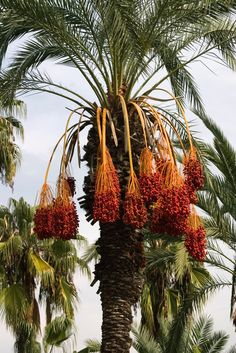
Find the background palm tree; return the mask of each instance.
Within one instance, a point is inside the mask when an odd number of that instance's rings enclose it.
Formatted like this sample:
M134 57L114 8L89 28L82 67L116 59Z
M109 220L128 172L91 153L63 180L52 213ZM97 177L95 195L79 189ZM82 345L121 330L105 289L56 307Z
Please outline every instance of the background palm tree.
M78 253L80 248L86 244L86 240L82 236L78 235L78 239L75 243L71 241L53 240L48 240L44 241L43 256L44 260L47 261L54 270L54 284L52 287L50 283L42 282L40 284L39 300L46 306L46 323L50 324L53 318L53 312L60 310L65 314L65 318L69 320L74 320L74 310L78 301L78 296L76 287L74 283L74 275L77 270L89 278L91 277L90 271L85 261L79 257Z
M189 256L187 251L181 238L174 239L170 236L158 234L151 234L145 231L147 265L146 264L144 285L140 303L141 311L141 325L147 328L154 338L157 339L161 333L159 329L163 326L168 326L178 314L180 308L188 297L199 291L199 298L197 306L200 311L206 300L206 295L201 296L201 290L211 282L213 284L214 280L204 265L204 263L200 263ZM186 313L187 317L192 313L194 308L190 309Z
M79 129L91 124L84 158L89 168L89 173L85 180L84 189L85 195L80 201L86 212L88 220L93 220L92 209L95 172L94 167L97 163L97 149L99 138L96 126L96 117L97 107L106 108L109 114L112 137L108 128L107 143L114 163L118 169L120 182L122 186L122 200L124 199L125 187L130 170L127 151L123 147L129 139L127 126L130 122L134 169L138 169L138 157L144 145L139 113L134 111L133 104L142 105L143 97L153 95L167 79L174 94L179 97L180 102L188 102L202 113L204 109L195 82L187 67L193 62L218 52L216 58L235 69L235 62L233 46L235 41L235 25L231 20L231 16L235 9L235 1L220 1L214 2L202 1L196 5L195 1L170 0L166 1L114 0L104 1L84 0L80 1L48 0L37 1L19 0L1 0L0 43L0 53L3 60L9 44L23 36L24 40L9 65L1 74L0 91L3 102L7 106L11 105L15 93L25 93L35 91L52 93L67 99L85 112L83 123L71 128L67 146L66 161L72 158L79 135ZM129 336L132 320L131 308L139 298L142 286L143 259L142 234L120 221L110 224L100 224L101 236L97 244L101 259L95 270L95 280L99 280L103 314L102 339L102 353L110 352L128 352L131 344ZM58 63L69 65L81 73L96 96L96 103L89 102L83 94L52 81L48 75L36 70L45 59L51 59ZM184 130L178 116L167 110L166 106L157 101L154 105L179 129ZM153 126L152 114L144 108L143 117L145 126ZM153 147L153 140L149 137L148 146ZM151 88L147 88L153 78L155 82ZM127 119L126 108L129 115Z
M44 339L45 349L49 346L57 346L68 339L74 326L74 313L78 300L77 292L73 280L74 273L79 268L83 273L90 274L85 262L79 258L76 246L72 241L62 241L53 240L39 241L33 231L33 221L34 209L22 199L18 201L11 199L9 208L0 206L0 309L6 324L11 330L16 338L15 347L16 352L23 353L36 353L41 352L41 345L36 341L41 328L39 303L45 303L46 315L46 325ZM83 238L79 236L80 244L84 242ZM39 300L36 296L39 288Z
M228 338L227 334L221 331L217 332L213 332L213 321L208 317L200 317L199 319L190 323L186 325L181 337L179 337L180 343L177 349L169 350L169 341L173 341L173 337L171 335L171 331L163 332L163 337L159 342L149 333L147 329L134 330L135 341L134 341L133 345L137 352L147 353L158 352L166 353L173 352L177 353L184 352L194 353L197 352L208 353L212 352L216 353L221 352L225 352L224 348L225 348ZM173 343L171 347L174 347Z
M211 265L216 266L232 275L231 314L235 325L236 323L236 312L234 311L236 287L236 281L235 272L236 274L235 258L232 260L232 255L228 255L228 252L221 248L219 241L224 242L231 251L234 257L236 249L236 231L235 227L236 217L235 211L236 201L236 183L235 179L236 167L236 152L221 130L212 120L205 116L202 118L205 125L213 133L213 146L200 142L199 147L202 151L202 155L205 157L209 164L208 168L213 166L214 170L214 175L209 170L205 170L208 176L204 192L199 193L199 207L204 211L205 215L204 222L207 232L211 237L208 245L210 252L207 261Z
M15 139L18 134L23 140L23 127L20 121L12 116L7 116L8 111L0 108L0 179L3 184L7 184L12 186L17 166L19 165L21 156L19 148L15 142ZM13 110L16 116L24 114L24 104L19 101L14 101Z
M11 199L9 209L5 207L0 207L0 237L1 235L0 250L1 263L0 272L0 307L7 326L10 328L16 338L15 347L16 352L22 353L31 352L40 352L40 344L36 341L37 335L40 329L40 316L38 302L36 298L36 286L39 279L44 282L50 282L53 286L53 277L54 273L53 269L48 263L44 261L40 254L39 245L36 237L32 234L33 218L33 210L22 198L18 201Z

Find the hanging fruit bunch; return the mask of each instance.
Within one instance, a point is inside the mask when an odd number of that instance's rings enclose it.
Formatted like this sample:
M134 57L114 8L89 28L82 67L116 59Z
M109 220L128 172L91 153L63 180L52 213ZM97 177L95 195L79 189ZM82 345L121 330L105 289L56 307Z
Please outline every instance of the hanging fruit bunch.
M193 210L191 215L189 218L189 223L188 228L185 234L185 246L190 256L194 259L201 262L205 260L206 254L206 232L201 222L194 209Z
M196 203L196 191L203 187L204 182L203 169L197 157L197 153L192 144L191 136L183 109L179 102L175 99L179 107L185 122L186 130L189 138L190 148L187 154L180 137L174 126L168 121L164 115L158 112L150 105L144 101L142 102L143 106L151 116L158 133L155 152L155 157L150 149L146 147L142 151L140 158L140 173L139 180L142 197L146 204L152 212L151 229L153 232L162 233L174 236L181 236L189 234L191 228L189 227L190 207L191 203ZM168 125L174 132L184 153L184 170L182 174L176 160L175 153L165 126ZM198 230L199 237L204 230L202 226Z
M148 206L157 201L161 188L161 174L156 165L155 160L153 154L149 148L145 147L142 151L140 157L139 179L140 191L144 202Z
M75 204L72 199L75 192L75 180L66 169L67 160L65 152L66 150L66 141L68 126L74 110L70 115L67 124L65 133L59 141L54 149L47 168L45 179L40 196L40 201L35 213L34 220L35 225L34 230L40 239L56 238L58 239L67 240L75 238L78 230L79 221ZM47 183L47 180L52 159L61 139L64 138L64 142L63 153L61 163L60 174L58 180L56 192L56 197L54 198L52 192Z
M192 147L189 152L185 157L183 162L184 166L185 183L189 193L190 197L191 203L195 204L198 202L196 192L204 186L204 177L203 170L202 166L197 158L196 150Z
M59 177L57 189L57 194L56 198L52 198L52 193L50 189L47 184L44 184L40 195L40 201L39 205L36 210L34 218L35 227L34 228L35 233L38 235L39 239L58 238L58 239L67 240L75 238L77 233L79 222L75 204L72 200L72 197L70 187L67 181L64 177Z
M138 229L143 227L147 220L147 210L144 203L143 199L141 195L139 182L134 170L133 164L131 143L130 134L129 120L127 108L125 101L122 95L120 95L120 100L122 108L124 119L125 128L127 136L128 151L129 155L130 171L127 188L126 190L124 203L123 204L123 222L126 224ZM144 133L145 141L146 137ZM138 112L139 115L139 109Z
M119 210L120 206L120 188L118 176L111 157L109 152L106 146L106 121L107 113L106 109L103 109L102 118L102 129L101 131L100 116L101 109L97 108L97 122L100 140L100 143L98 157L98 163L96 173L95 195L94 199L93 212L93 217L95 221L99 221L103 223L110 223L114 222L120 218Z
M164 233L175 236L181 236L185 231L187 224L187 220L190 213L190 200L185 186L183 177L180 173L176 160L173 148L166 130L159 113L155 113L159 132L159 136L157 146L159 156L158 161L156 158L156 172L159 177L160 184L158 197L152 208L152 214L151 231L158 233Z
M39 204L36 210L34 218L34 231L38 236L40 240L46 239L51 237L53 233L53 197L52 192L48 184L45 182L42 187L42 191L41 189Z
M159 197L157 201L153 206L152 225L152 231L159 233L166 233L170 235L177 236L181 236L185 231L187 227L187 223L188 217L190 213L190 201L189 196L182 177L179 173L178 169L173 160L167 160L163 165L159 171L162 177L162 184L160 190Z
M147 220L147 210L145 206L140 192L138 180L133 170L131 170L129 178L128 185L126 193L123 207L124 209L123 221L124 223L132 226L133 227L138 229L143 227L145 224Z
M53 205L53 236L58 239L67 240L75 238L77 233L78 223L79 225L78 217L75 204L72 200L70 187L65 177L60 175L58 182L57 189L57 195Z

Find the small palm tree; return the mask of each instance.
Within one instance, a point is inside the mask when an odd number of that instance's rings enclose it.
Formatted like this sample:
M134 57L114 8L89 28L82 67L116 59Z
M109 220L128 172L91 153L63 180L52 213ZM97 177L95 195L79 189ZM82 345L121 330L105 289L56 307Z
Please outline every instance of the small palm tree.
M60 310L66 315L66 319L70 320L74 320L74 309L78 300L78 296L74 281L74 275L77 269L78 270L89 278L92 277L88 266L86 262L78 256L78 247L84 246L87 242L82 236L78 235L76 242L76 246L72 241L52 240L48 240L44 241L43 257L45 261L47 261L54 270L54 284L52 287L50 283L41 282L40 287L40 293L39 297L41 302L45 303L46 307L46 323L50 324L53 318L53 313L55 309Z

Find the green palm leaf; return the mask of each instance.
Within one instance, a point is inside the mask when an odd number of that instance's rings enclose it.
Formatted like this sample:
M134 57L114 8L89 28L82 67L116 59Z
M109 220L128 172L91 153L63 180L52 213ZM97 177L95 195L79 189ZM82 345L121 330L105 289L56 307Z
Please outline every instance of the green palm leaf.
M29 304L26 293L23 287L19 284L14 284L6 288L1 289L0 296L0 310L1 314L5 319L6 325L14 330L17 326L19 320L25 321L27 313L29 308Z
M61 347L62 344L70 339L74 334L73 329L74 329L74 325L72 320L71 320L65 316L60 316L55 318L52 322L47 325L45 329L43 341L45 351L48 352L49 347Z

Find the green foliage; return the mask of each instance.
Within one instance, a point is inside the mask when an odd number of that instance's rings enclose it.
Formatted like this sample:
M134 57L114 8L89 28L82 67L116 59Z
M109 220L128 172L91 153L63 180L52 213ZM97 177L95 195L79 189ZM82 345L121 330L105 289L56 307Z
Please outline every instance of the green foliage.
M145 275L145 283L140 303L141 307L142 321L142 325L147 328L155 337L159 337L160 333L160 327L168 325L175 318L179 315L179 310L189 302L190 298L196 296L196 306L189 307L183 314L183 327L186 319L196 309L200 309L205 302L207 297L204 293L204 288L208 289L209 283L214 285L214 281L211 277L209 272L204 268L203 264L199 263L188 256L183 242L181 238L174 239L170 236L158 234L151 234L145 230L146 250L146 257L147 261Z
M72 323L74 316L74 312L78 298L77 292L73 282L73 276L78 266L80 266L82 271L90 273L88 267L78 256L76 246L70 241L61 241L55 240L43 241L39 241L33 232L33 218L34 210L22 198L18 201L11 199L9 203L9 208L0 206L0 310L1 316L16 338L15 345L15 351L21 353L39 353L41 348L37 340L37 335L40 331L40 313L36 289L39 284L40 295L40 299L46 301L46 306L48 326L52 320L53 324L46 330L45 343L56 345L56 335L58 335L58 346L59 344L59 333L60 323L62 330L61 335L66 334L74 329ZM55 312L65 314L56 320L52 318ZM78 242L82 244L84 241L81 236ZM55 337L51 335L54 331Z
M223 352L229 337L226 333L220 331L215 333L213 330L213 322L211 318L207 317L200 317L197 321L189 320L188 325L186 325L176 341L174 336L172 336L172 331L168 328L162 331L162 337L155 339L147 328L139 328L133 327L132 331L133 337L133 347L137 353L218 353ZM87 341L87 347L76 353L81 353L100 352L100 345L98 341L91 341ZM234 347L231 352L231 349L228 353L234 353ZM174 324L176 325L178 319L175 319Z
M233 48L235 33L235 25L230 16L235 12L235 1L213 1L204 0L198 3L191 1L184 3L180 0L158 1L123 0L119 1L101 1L83 0L76 3L72 0L43 0L39 4L37 0L28 1L24 0L16 0L13 5L12 0L1 0L0 53L0 60L4 60L9 44L22 37L25 39L6 70L2 72L0 89L4 105L10 105L16 91L19 90L24 93L35 90L49 92L67 98L78 105L85 104L91 105L84 97L64 86L53 82L47 76L43 76L36 71L40 64L46 60L51 59L55 62L76 68L85 78L101 104L109 105L107 94L116 96L123 83L127 85L126 95L127 99L138 94L151 94L165 79L169 79L174 93L177 97L186 97L192 105L201 111L205 111L195 82L188 68L190 64L201 57L207 59L211 52L217 50L219 55L215 55L216 60L222 62L234 69L236 68ZM145 87L158 72L167 73L162 79L145 92ZM139 87L137 94L132 93L134 86L141 78L143 83ZM187 52L191 53L188 58Z
M13 284L5 288L2 288L0 294L0 306L1 314L5 320L8 327L12 328L16 328L18 324L19 319L26 320L27 313L29 309L29 303L26 292L22 285L18 284Z
M136 351L140 353L157 353L161 352L161 348L159 344L157 342L152 336L147 329L143 328L139 331L134 329L132 330L134 337L134 339L133 346Z
M21 154L19 148L15 143L15 135L20 134L23 138L23 128L20 122L16 119L12 117L2 117L0 114L0 179L3 184L7 184L12 186L14 177L16 172L16 169L20 162Z
M232 286L231 315L233 313L235 290L235 260L226 255L218 241L223 241L235 254L236 246L236 229L235 225L236 219L236 184L235 180L236 170L236 151L224 135L220 129L211 119L204 115L198 114L206 126L213 133L213 146L202 143L199 147L203 152L203 157L209 161L216 170L215 175L208 174L206 186L206 191L199 194L199 207L205 212L204 223L208 235L211 237L208 242L209 253L207 259L208 263L225 271L232 275Z
M98 353L100 352L100 348L101 346L100 342L96 340L91 340L91 339L86 341L86 348L83 349L78 352L73 352L76 353Z
M74 326L73 321L66 316L62 315L53 319L50 323L46 326L44 336L44 348L46 353L48 352L50 347L61 347L61 346L64 342L68 341L69 338L74 335Z

